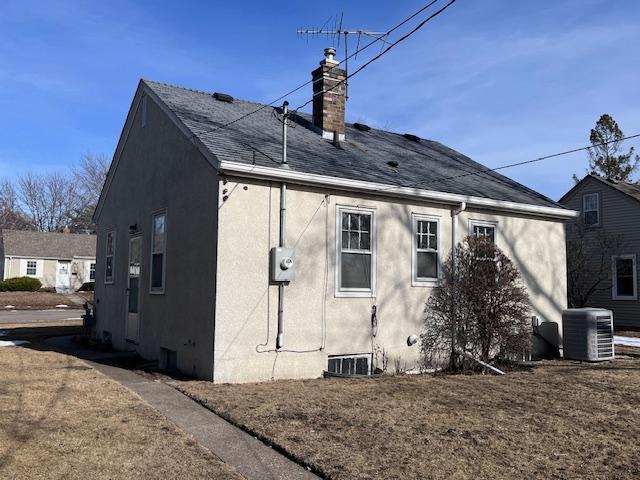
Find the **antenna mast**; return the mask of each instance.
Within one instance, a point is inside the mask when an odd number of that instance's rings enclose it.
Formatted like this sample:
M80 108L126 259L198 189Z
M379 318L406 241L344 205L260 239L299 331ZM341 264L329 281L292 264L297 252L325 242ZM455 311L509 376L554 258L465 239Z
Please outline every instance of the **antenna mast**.
M357 59L357 52L359 48L361 37L366 36L377 38L381 41L381 51L385 44L391 43L386 40L389 34L386 32L377 32L360 29L350 30L343 27L343 14L341 12L339 22L336 14L333 29L327 28L327 24L335 17L329 17L323 26L319 28L304 29L300 28L295 32L300 36L304 36L308 39L310 37L318 37L323 36L332 41L333 45L337 50L340 46L341 37L344 37L344 68L348 76L348 65L349 49L348 47L349 35L357 36L356 53L353 59ZM345 100L348 100L348 79L345 83Z

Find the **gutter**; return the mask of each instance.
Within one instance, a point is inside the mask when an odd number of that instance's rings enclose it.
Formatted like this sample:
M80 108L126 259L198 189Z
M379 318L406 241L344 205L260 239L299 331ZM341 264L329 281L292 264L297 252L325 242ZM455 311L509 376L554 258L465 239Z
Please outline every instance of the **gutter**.
M292 183L313 186L334 187L342 190L362 192L391 197L414 199L457 206L464 202L468 207L472 207L516 213L528 214L558 219L570 219L578 217L580 213L576 211L557 207L550 207L484 198L409 187L400 187L387 184L376 183L294 171L289 169L273 168L228 161L221 161L219 171L223 173L264 180L288 181Z

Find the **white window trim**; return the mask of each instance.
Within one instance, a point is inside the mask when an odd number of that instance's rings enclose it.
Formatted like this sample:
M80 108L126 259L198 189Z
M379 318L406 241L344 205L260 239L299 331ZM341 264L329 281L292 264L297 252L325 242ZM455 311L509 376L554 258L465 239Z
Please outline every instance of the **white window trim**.
M337 205L336 212L335 246L336 250L335 275L335 297L340 298L375 298L376 294L377 268L376 270L377 260L376 245L377 241L376 226L376 212L375 208L354 206ZM365 213L371 215L371 231L370 235L371 249L371 289L353 289L341 288L341 257L342 249L341 245L342 213Z
M431 215L412 213L412 220L412 286L419 287L432 287L438 285L441 279L442 273L441 250L441 233L440 218L436 216ZM418 278L417 275L417 224L419 220L423 220L436 222L437 226L437 265L438 277L434 278Z
M117 249L116 240L116 230L114 229L106 232L105 241L105 252L104 275L104 284L109 285L114 284L115 276L115 267L116 247ZM106 266L107 268L107 257L109 256L107 253L108 239L109 235L112 235L113 241L112 243L113 247L111 256L112 258L112 274L110 279L108 280Z
M498 241L499 230L497 221L485 220L469 219L469 226L468 235L471 236L474 234L474 227L478 226L479 227L490 227L494 228L494 244L497 246L499 242Z
M600 225L600 196L598 192L592 192L590 193L586 193L582 195L582 217L583 221L587 226L591 227L595 227ZM586 210L585 206L587 197L593 197L594 195L596 198L596 202L597 222L594 224L586 224L585 220ZM592 211L594 210L589 210Z
M84 262L85 268L83 282L95 282L96 272L97 272L96 267L96 261L94 260L89 260ZM94 279L92 280L90 276L91 268L92 263L94 266Z
M636 254L627 254L623 255L616 255L612 256L612 300L637 300L637 279L636 258ZM631 259L633 264L633 290L634 292L632 296L621 296L617 295L617 277L616 260L618 259Z
M43 261L36 259L30 258L28 259L23 259L21 262L21 276L25 276L33 278L43 278ZM36 262L36 274L27 274L27 268L28 262Z
M167 223L168 217L166 208L152 212L151 221L150 247L149 260L150 258L149 270L149 293L153 295L164 295L166 283L166 268L167 246L167 230L168 228ZM153 256L154 252L153 248L155 229L155 218L159 216L164 216L163 249L162 256L163 254L162 273L162 287L152 287L153 275Z

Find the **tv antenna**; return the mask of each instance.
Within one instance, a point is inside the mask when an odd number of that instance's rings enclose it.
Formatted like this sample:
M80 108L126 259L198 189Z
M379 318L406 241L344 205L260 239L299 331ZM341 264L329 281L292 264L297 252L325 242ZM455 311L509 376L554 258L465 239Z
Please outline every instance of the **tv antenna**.
M333 48L339 49L342 37L344 37L344 68L348 76L349 40L349 35L356 36L356 47L354 59L357 59L357 54L362 36L372 37L381 41L381 51L388 42L387 39L389 32L377 32L359 29L350 30L343 27L343 18L344 14L342 11L338 22L338 16L330 16L320 28L305 29L301 28L297 29L296 33L300 36L305 36L307 40L311 37L324 37L331 39ZM345 100L348 100L348 79L345 83ZM332 20L334 21L333 29L327 26Z

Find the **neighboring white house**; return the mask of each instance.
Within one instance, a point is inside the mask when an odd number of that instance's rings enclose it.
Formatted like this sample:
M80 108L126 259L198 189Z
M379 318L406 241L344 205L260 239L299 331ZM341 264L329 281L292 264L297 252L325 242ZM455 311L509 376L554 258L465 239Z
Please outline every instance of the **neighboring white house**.
M40 279L44 288L54 288L60 292L76 291L83 283L94 281L96 260L95 261L96 235L8 230L0 230L0 273L3 279L26 276Z
M578 214L565 207L439 143L417 137L344 122L344 72L329 52L313 74L313 115L298 113L288 118L288 165L282 164L283 109L144 80L139 83L94 216L98 232L96 292L96 337L188 374L218 382L240 382L321 376L324 369L339 373L368 373L379 365L382 351L408 368L419 366L419 346L407 340L420 333L426 300L441 279L441 266L454 247L468 235L482 235L496 243L520 269L531 300L531 313L556 327L566 306L565 220ZM380 104L389 99L375 97Z

